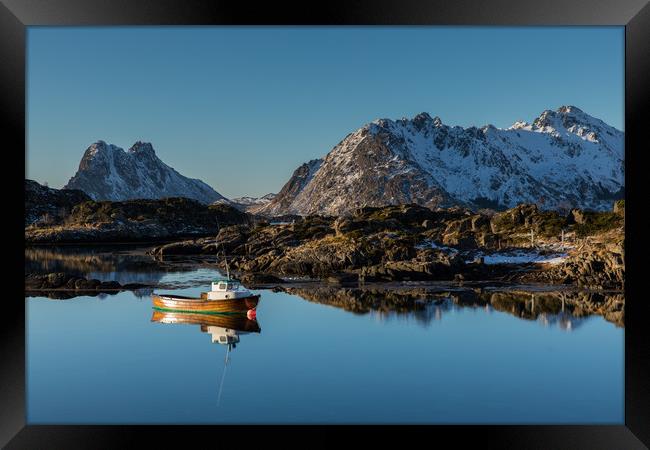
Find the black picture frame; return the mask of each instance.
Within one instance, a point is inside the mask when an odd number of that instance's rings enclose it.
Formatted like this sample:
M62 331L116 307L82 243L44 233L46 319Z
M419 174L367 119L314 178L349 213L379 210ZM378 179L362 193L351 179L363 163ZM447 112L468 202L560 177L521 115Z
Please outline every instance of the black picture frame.
M204 441L214 447L228 443L261 445L271 439L301 445L340 443L339 431L355 431L364 441L364 445L384 441L388 433L405 442L443 442L448 439L456 445L471 442L485 447L504 448L539 448L640 449L650 447L650 347L644 322L649 308L640 288L646 244L640 225L644 206L642 190L645 167L641 162L648 125L650 62L650 6L646 0L548 0L436 1L331 1L320 3L265 3L181 0L0 0L0 70L3 128L3 162L13 154L13 162L4 164L5 200L15 202L16 208L8 208L4 224L23 231L22 218L15 212L24 208L24 191L17 166L24 168L24 158L14 158L22 147L27 153L25 127L26 26L43 25L61 26L154 25L492 25L496 26L585 25L625 25L625 109L626 233L625 424L618 426L463 426L433 426L355 427L299 426L283 427L261 426L25 426L25 307L19 273L25 249L16 238L12 250L5 244L5 261L11 261L17 276L5 275L17 292L6 297L0 340L2 355L0 387L0 444L9 449L28 448L119 448L135 446L135 438L143 438L151 446L167 443L173 437Z

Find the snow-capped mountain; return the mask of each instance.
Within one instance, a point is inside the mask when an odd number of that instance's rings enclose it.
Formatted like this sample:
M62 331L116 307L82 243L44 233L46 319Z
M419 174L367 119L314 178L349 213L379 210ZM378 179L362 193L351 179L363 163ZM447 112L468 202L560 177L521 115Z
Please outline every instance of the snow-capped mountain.
M221 195L201 180L187 178L166 164L157 157L151 144L138 141L128 151L100 140L91 145L84 153L77 172L64 187L64 189L81 189L94 200L108 200L117 201L131 199L153 199L167 197L186 197L208 204L221 199L228 201Z
M234 198L230 200L224 199L218 200L213 203L217 204L222 203L226 203L232 206L237 208L242 211L247 211L253 208L258 208L267 204L275 198L276 194L270 193L260 197L255 197L247 196Z
M417 203L431 207L459 205L475 208L486 207L499 208L512 207L520 203L537 203L541 208L551 209L577 207L596 210L611 209L613 199L622 198L624 193L624 133L589 115L574 106L562 106L555 111L546 110L531 123L518 121L505 130L490 125L466 128L446 125L437 117L432 118L425 112L413 118L396 120L378 119L349 134L324 157L300 166L274 199L266 205L251 209L257 213L268 215L291 214L312 214L341 215L359 207L406 203Z
M249 206L267 204L275 198L276 194L270 193L260 197L253 197L247 196L235 198L231 200L234 203L245 206Z

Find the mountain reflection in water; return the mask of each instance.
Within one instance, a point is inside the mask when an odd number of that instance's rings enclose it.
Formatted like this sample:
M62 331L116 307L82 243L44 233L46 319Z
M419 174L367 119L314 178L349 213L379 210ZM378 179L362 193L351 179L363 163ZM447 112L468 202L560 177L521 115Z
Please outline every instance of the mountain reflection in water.
M413 317L417 322L426 325L443 318L446 313L461 308L481 308L488 312L495 311L504 312L526 320L536 320L546 326L555 326L567 330L577 328L592 315L601 315L607 320L621 327L624 327L624 297L622 293L593 292L585 291L537 291L515 290L463 289L446 291L439 288L394 288L379 287L369 288L345 288L329 287L289 287L275 288L312 302L334 306L358 314L372 314L380 320L390 320L400 317Z

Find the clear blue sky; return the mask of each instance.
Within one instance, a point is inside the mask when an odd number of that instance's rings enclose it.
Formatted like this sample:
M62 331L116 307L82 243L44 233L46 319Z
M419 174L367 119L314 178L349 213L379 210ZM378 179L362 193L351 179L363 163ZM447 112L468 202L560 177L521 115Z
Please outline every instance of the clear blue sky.
M324 155L349 133L373 119L411 117L423 110L451 125L508 127L517 119L532 121L541 111L570 103L622 130L624 119L624 27L235 27L29 27L28 32L27 100L28 104L26 176L60 189L75 172L85 148L99 139L126 149L138 140L150 141L161 159L186 176L201 179L227 197L277 192L300 163Z

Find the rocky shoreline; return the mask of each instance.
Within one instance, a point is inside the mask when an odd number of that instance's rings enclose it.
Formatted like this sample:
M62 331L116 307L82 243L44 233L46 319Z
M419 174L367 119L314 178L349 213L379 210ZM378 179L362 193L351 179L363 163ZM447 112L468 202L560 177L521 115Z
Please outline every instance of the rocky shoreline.
M26 244L33 245L139 242L157 243L148 254L159 262L180 256L196 258L216 255L223 269L223 253L228 255L229 269L248 278L270 278L305 277L335 283L351 283L409 281L484 281L518 283L543 283L569 285L592 289L624 289L624 201L614 202L612 211L599 212L574 209L563 212L540 210L535 204L523 204L502 212L487 209L475 211L459 207L432 209L414 204L359 208L344 216L293 216L285 221L272 220L246 213L224 204L205 205L187 198L168 198L157 200L133 200L118 202L88 200L73 191L62 193L28 183L26 189L29 198L25 231ZM60 206L54 209L42 206L48 202Z
M260 222L253 225L240 225L223 228L217 236L179 241L156 246L149 253L160 261L175 255L214 255L226 252L231 270L249 276L306 277L333 282L438 281L500 281L512 283L543 283L571 285L592 289L624 289L624 203L617 203L616 211L599 213L574 210L564 216L555 212L541 211L534 205L524 205L499 213L477 213L459 208L434 211L417 205L406 205L359 209L352 216L339 218L308 216L294 222L276 225Z

